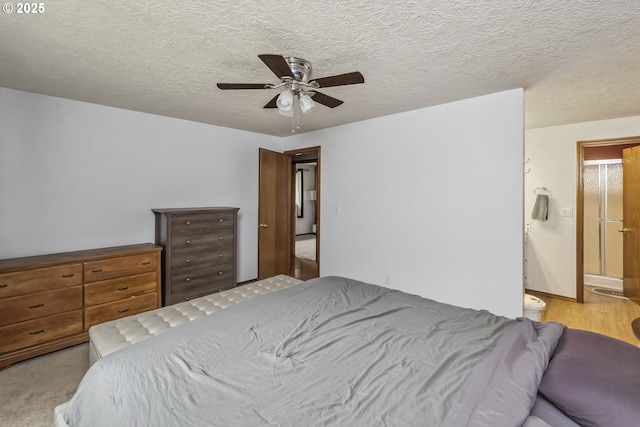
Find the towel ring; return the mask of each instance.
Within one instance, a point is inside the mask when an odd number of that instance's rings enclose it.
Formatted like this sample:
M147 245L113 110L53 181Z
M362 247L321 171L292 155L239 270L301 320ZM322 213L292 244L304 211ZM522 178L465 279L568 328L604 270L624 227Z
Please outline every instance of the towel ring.
M534 189L534 194L537 195L548 195L550 196L552 194L550 190L548 190L544 185L543 187L539 187Z

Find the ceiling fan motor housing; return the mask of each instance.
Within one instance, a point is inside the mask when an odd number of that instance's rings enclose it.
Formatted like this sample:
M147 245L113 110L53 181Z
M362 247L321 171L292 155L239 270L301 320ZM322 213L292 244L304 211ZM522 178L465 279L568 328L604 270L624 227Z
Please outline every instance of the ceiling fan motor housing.
M303 58L293 57L286 57L287 62L292 72L297 80L307 83L311 75L312 67L311 63Z

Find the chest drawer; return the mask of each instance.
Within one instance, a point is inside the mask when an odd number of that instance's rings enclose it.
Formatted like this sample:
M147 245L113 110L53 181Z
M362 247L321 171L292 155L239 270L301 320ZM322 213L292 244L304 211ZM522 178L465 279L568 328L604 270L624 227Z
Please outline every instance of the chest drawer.
M213 266L194 266L174 271L172 278L173 283L174 281L174 286L192 285L199 280L224 279L232 277L233 271L233 263L225 264Z
M192 235L188 234L177 236L172 240L171 246L172 252L196 251L214 249L232 245L234 241L234 236L233 229L223 229L219 230L215 230L209 233L197 234Z
M30 293L58 289L65 287L82 284L82 264L78 263L76 264L68 264L44 268L38 268L0 274L0 298L9 297Z
M219 213L203 213L197 214L175 215L172 216L171 221L172 232L175 234L188 233L196 233L207 232L214 229L234 228L234 214L231 212L221 212Z
M151 293L132 297L122 300L98 305L85 308L85 330L88 330L91 326L127 316L136 314L157 308L157 294L155 292Z
M82 286L74 286L68 288L9 298L0 300L0 326L11 324L73 310L82 308Z
M216 265L230 263L234 260L234 255L233 247L226 246L202 252L198 252L194 253L186 252L177 253L172 257L171 262L172 269L175 270L195 265L203 266L210 265Z
M156 272L151 272L138 275L130 276L102 281L89 283L84 286L84 299L87 306L95 305L127 298L134 296L156 291L157 287L157 276Z
M122 276L142 273L146 272L155 271L157 266L157 256L154 252L153 254L144 254L110 258L102 260L92 261L84 263L84 274L85 282L91 282L104 280Z
M82 309L18 323L7 326L0 327L0 336L2 336L2 340L0 340L0 353L3 353L20 349L47 342L55 339L82 332L83 328Z

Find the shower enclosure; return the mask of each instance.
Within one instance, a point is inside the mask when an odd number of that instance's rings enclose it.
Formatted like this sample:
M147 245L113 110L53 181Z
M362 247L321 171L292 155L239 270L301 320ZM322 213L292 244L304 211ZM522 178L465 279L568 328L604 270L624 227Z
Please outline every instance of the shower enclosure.
M598 160L596 161L585 161L583 174L584 184L584 228L583 232L584 246L584 283L588 285L611 287L622 290L623 263L623 236L618 230L622 225L622 160Z

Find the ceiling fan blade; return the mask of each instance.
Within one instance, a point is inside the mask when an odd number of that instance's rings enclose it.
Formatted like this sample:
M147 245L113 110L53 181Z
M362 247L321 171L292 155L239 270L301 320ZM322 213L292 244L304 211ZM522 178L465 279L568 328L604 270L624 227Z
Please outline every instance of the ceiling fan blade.
M279 94L275 96L262 108L277 108L277 106L276 102L280 94Z
M330 108L334 108L343 104L343 101L337 99L321 93L316 91L311 92L313 101L317 102Z
M293 79L295 78L293 73L289 65L285 59L282 55L270 54L261 54L257 56L271 69L271 71L280 79L286 76L290 77Z
M217 83L217 87L222 90L237 89L266 89L268 84L256 83Z
M353 72L349 73L332 76L311 80L318 83L321 88L337 86L346 85L357 84L364 83L364 79L363 75L359 72Z

